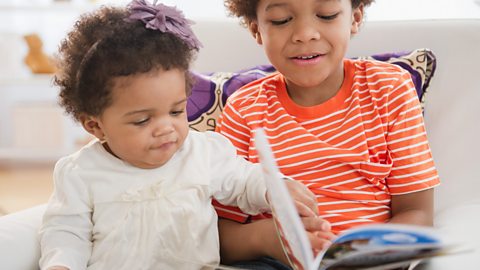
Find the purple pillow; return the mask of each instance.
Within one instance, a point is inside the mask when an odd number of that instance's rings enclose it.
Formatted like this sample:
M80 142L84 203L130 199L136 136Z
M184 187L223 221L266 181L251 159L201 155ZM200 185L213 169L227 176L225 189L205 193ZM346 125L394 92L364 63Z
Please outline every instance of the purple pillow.
M262 65L236 72L218 72L206 74L191 73L195 82L192 89L192 93L188 100L187 107L188 119L190 128L200 131L214 130L216 125L216 120L222 111L228 97L240 87L276 71L272 65ZM358 58L376 60L399 65L411 74L423 110L425 101L425 97L436 67L436 56L428 49L419 49L409 52L385 53Z

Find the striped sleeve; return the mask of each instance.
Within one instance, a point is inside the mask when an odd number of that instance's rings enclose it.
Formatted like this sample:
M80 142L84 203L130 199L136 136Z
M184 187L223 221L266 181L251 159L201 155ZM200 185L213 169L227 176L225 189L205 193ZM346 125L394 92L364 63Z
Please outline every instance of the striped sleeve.
M387 101L388 115L388 132L386 138L392 164L392 171L386 180L391 195L399 195L427 189L431 188L439 184L439 178L433 160L428 142L421 109L414 85L408 72L404 71L397 84L392 90Z
M245 158L249 157L248 156L249 142L251 137L249 128L246 124L244 117L242 117L240 113L233 105L230 101L230 98L217 122L216 131L220 133L229 139L233 144L237 150L237 154Z

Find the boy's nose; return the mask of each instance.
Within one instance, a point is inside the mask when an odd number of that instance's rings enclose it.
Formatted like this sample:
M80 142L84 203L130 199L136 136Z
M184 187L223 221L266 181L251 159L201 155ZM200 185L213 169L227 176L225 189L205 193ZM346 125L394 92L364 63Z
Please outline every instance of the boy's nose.
M292 41L295 43L302 42L307 42L320 39L320 33L318 29L316 27L315 22L309 19L305 19L301 20L297 20L295 24L292 36Z

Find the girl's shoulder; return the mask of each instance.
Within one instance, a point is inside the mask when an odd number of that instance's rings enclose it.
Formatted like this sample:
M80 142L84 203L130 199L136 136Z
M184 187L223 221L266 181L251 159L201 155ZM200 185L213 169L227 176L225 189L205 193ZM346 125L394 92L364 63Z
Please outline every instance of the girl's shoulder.
M120 160L109 153L105 149L102 144L98 139L94 139L88 143L75 152L69 155L63 157L58 160L55 166L56 169L61 170L65 172L82 171L95 171L101 169L117 168L120 167L125 166L123 161Z
M211 131L203 131L201 132L193 130L189 130L189 133L186 139L182 148L193 149L199 148L203 152L210 151L214 153L218 153L230 148L235 152L232 143L223 135L217 132Z

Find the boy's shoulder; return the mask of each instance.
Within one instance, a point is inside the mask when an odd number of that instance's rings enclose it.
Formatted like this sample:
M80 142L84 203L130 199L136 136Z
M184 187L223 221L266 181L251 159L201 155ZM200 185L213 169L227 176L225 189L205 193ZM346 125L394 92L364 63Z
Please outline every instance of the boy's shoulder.
M247 105L252 103L257 102L259 97L264 96L266 97L268 91L274 89L280 85L284 84L283 76L278 72L273 73L268 75L251 82L243 86L237 90L229 96L228 101L232 105L238 105L243 107Z
M352 80L351 84L362 88L374 90L380 95L383 95L387 91L394 89L399 85L402 85L410 76L409 72L396 64L376 60L366 59L345 59L345 74L349 74ZM377 90L382 89L382 92Z
M371 59L360 58L358 59L345 59L345 62L350 64L348 66L353 69L357 72L360 72L368 74L388 74L393 75L406 73L404 72L408 72L398 65L388 62Z

